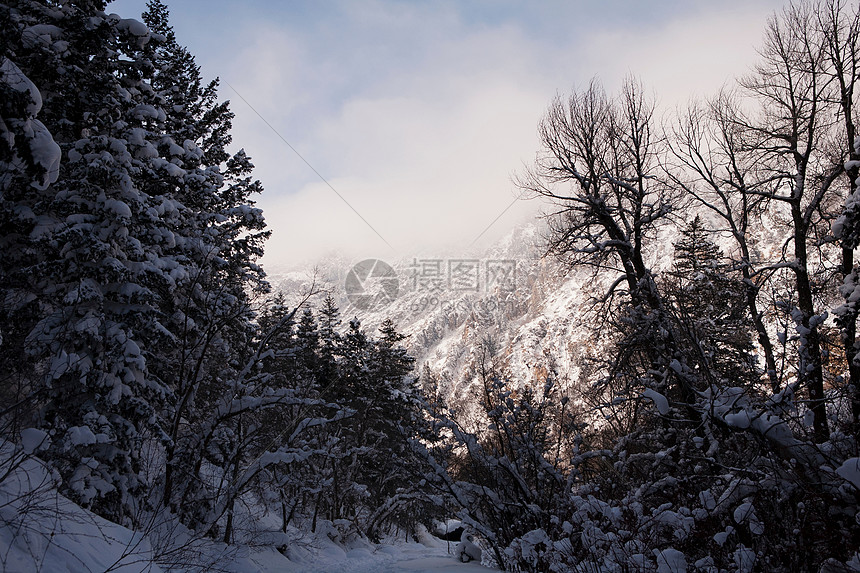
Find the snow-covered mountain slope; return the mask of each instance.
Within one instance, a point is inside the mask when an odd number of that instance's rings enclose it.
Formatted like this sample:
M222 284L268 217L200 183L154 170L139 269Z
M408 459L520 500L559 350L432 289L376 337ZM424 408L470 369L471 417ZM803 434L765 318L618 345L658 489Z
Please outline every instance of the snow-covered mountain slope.
M270 273L269 277L274 287L286 293L289 300L297 300L315 281L316 287L332 294L340 309L344 322L356 316L367 330L375 330L388 317L407 338L406 345L415 358L419 373L426 366L443 378L439 388L444 395L466 397L474 380L473 369L482 356L507 365L515 385L543 380L548 369L554 369L560 379L572 383L577 379L580 357L587 337L581 321L586 315L590 289L597 283L586 271L571 272L555 259L542 256L543 230L537 222L518 227L485 251L464 256L418 256L387 262L396 276L397 296L391 296L391 277L375 267L335 257L320 261L316 268ZM356 298L355 269L363 289L358 295L375 295L371 297ZM368 298L375 302L367 305Z

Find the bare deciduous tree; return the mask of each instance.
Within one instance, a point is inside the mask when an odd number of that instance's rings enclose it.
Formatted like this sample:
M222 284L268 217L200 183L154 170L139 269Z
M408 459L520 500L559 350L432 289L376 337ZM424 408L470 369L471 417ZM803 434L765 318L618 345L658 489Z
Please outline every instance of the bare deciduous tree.
M533 168L517 182L521 188L549 200L555 209L547 217L550 229L549 250L576 265L587 265L618 275L604 296L608 301L622 294L624 312L632 311L638 318L628 317L623 320L640 320L646 323L640 345L628 340L627 348L639 347L638 356L632 353L618 357L615 367L638 370L632 375L646 383L652 379L660 388L672 386L685 403L692 404L694 383L682 367L669 368L678 346L665 320L663 302L646 257L653 254L654 242L661 227L665 225L683 197L664 175L659 163L664 141L654 132L654 104L644 97L642 85L629 79L616 99L610 99L597 83L592 82L586 90L573 93L567 100L557 97L550 105L540 125L541 149Z

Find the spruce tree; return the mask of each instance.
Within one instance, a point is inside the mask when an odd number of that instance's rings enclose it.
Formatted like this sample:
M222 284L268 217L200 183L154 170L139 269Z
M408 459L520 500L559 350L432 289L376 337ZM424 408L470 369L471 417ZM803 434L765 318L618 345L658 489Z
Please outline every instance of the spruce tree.
M377 397L370 416L369 428L378 438L376 445L376 457L368 472L374 497L380 506L388 505L400 494L415 493L415 480L423 471L411 445L411 441L423 433L423 419L421 412L416 378L413 374L414 359L402 344L406 337L398 332L392 320L386 319L379 329L380 337L374 341L372 352L371 378Z
M262 191L262 186L250 176L253 166L243 150L231 156L225 148L231 141L229 133L233 115L226 102L217 102L217 79L205 84L195 58L175 40L166 6L157 0L150 2L143 19L161 39L146 49L155 67L151 85L164 113L164 134L159 141L158 152L170 160L157 172L143 172L150 191L173 200L181 214L181 222L169 241L171 259L183 268L172 277L171 296L164 298L164 327L172 335L163 338L152 367L174 393L165 410L167 464L164 485L164 504L175 508L177 501L188 498L197 480L194 469L199 463L199 452L188 450L195 442L192 428L182 428L181 420L200 421L230 388L254 342L252 296L268 291L264 273L255 261L262 255L262 245L269 234L260 210L255 207L251 196Z
M686 227L680 230L680 238L674 245L673 269L668 272L667 291L682 333L688 341L689 364L698 364L706 378L717 377L733 384L748 384L757 380L762 373L756 369L753 355L752 326L745 305L745 287L737 272L732 271L721 250L710 238L710 233L698 215Z
M142 22L105 14L102 1L58 5L33 0L0 5L4 62L13 62L41 92L40 120L64 153L57 174L40 173L38 160L24 166L25 175L3 180L3 213L16 213L5 224L1 290L6 301L1 314L5 364L21 363L17 383L32 424L49 432L52 444L42 455L61 473L64 493L102 514L121 521L131 519L145 488L139 450L149 435L162 439L172 461L180 451L181 420L195 420L194 401L223 391L219 381L229 379L238 364L222 357L240 354L252 339L250 296L267 288L257 261L267 234L261 213L250 200L262 187L250 177L251 163L243 151L231 157L226 152L231 115L224 105L215 103L213 85L184 93L186 104L176 102L181 88L199 81L199 70L170 36L165 13L154 36ZM7 107L33 104L22 101L5 104L4 118L14 117ZM169 462L167 482L175 474Z
M170 235L178 217L139 185L138 172L157 168L158 155L153 144L162 136L158 103L147 82L153 66L142 50L151 38L143 23L103 14L103 2L67 4L57 7L34 1L2 6L13 28L6 31L7 50L43 93L43 122L64 153L56 180L38 193L21 193L16 184L5 196L19 213L30 213L15 236L7 236L7 248L27 256L5 266L3 289L22 303L5 308L3 322L17 324L15 344L34 365L29 382L35 415L33 424L50 432L51 445L44 454L63 477L63 491L84 505L117 520L128 521L144 488L138 451L144 435L158 430L155 416L168 392L162 381L147 371L147 351L161 335L158 324L160 295L156 286L165 280L163 237Z
M316 374L321 393L325 399L337 400L340 390L338 357L342 342L342 338L338 330L341 323L340 314L333 298L329 293L324 300L322 308L318 312L318 332L319 348Z
M317 360L317 354L319 346L319 334L317 324L313 312L310 308L306 308L303 312L296 329L296 367L302 377L316 382Z

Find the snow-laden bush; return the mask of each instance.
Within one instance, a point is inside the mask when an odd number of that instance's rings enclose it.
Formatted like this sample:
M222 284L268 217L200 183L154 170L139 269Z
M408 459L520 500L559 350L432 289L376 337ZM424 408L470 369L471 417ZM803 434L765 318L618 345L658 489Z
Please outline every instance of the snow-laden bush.
M436 467L434 484L462 508L460 517L486 540L495 561L510 571L804 571L830 557L844 563L852 559L860 546L860 532L857 525L858 495L852 440L835 434L829 443L817 445L792 430L794 411L787 396L759 397L744 387L701 393L692 407L666 411L650 397L639 402L637 428L625 435L607 435L607 429L590 429L560 417L568 405L549 384L542 394L513 389L497 371L485 371L485 425L475 433L465 431L452 415L436 412L436 424L450 438L427 451ZM695 421L678 416L680 411L698 413ZM610 448L593 448L608 441Z

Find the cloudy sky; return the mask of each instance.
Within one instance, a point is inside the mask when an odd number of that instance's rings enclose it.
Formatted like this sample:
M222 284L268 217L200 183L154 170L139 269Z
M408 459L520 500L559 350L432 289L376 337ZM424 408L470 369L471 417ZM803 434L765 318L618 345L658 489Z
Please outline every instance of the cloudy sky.
M287 1L167 0L178 40L194 52L206 78L221 77L223 97L232 101L235 144L251 154L266 191L258 200L273 231L264 262L271 268L295 265L340 249L352 258L437 256L491 241L542 207L535 201L519 201L510 177L533 159L537 147L536 126L551 98L598 78L611 93L628 75L637 75L666 111L695 97L707 97L752 65L767 17L784 4L776 0L538 0L407 1L403 0L295 0ZM118 0L107 7L125 17L138 17L145 0ZM317 171L344 198L349 206L313 171ZM299 152L307 164L282 139Z

